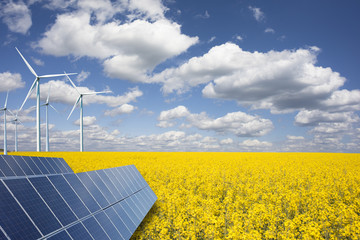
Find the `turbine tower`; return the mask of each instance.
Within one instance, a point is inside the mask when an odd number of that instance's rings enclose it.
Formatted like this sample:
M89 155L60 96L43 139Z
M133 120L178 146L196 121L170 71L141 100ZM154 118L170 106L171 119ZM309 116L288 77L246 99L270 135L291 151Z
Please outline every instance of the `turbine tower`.
M75 102L75 103L67 119L69 119L72 113L78 104L80 103L80 152L83 152L84 150L83 137L83 96L88 95L94 95L102 93L108 93L112 91L93 92L83 93L82 93L79 91L73 82L68 75L66 75L69 80L79 95L79 96Z
M46 78L63 76L66 74L54 74L38 76L37 74L31 66L26 60L17 48L16 49L28 68L35 77L35 79L31 87L30 88L28 93L24 101L19 110L20 111L31 94L34 88L36 87L36 96L37 100L36 111L36 116L37 136L37 151L40 152L41 150L41 143L40 124L40 79L42 78ZM72 75L77 73L70 73L67 75Z
M49 134L48 117L48 108L49 106L53 109L58 113L59 112L55 109L56 108L49 103L50 90L51 86L50 84L48 91L48 95L46 101L42 106L45 106L46 108L46 152L49 152Z
M20 120L18 119L18 115L19 111L18 110L14 117L14 120L11 121L14 122L15 126L15 152L18 152L18 148L17 133L17 127L18 123L22 124Z
M7 155L7 129L6 122L7 124L6 117L6 111L9 111L13 116L13 113L9 110L7 109L8 93L10 92L7 92L5 103L4 107L0 109L0 111L4 111L4 155Z

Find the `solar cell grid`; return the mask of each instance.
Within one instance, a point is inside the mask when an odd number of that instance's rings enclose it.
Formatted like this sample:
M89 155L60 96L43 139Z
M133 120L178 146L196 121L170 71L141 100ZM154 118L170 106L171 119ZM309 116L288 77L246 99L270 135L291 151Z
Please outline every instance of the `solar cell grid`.
M131 233L127 226L126 226L124 222L115 211L112 207L105 209L105 214L109 217L117 229L121 234L123 238L128 239L131 237Z
M101 226L105 232L106 232L110 239L124 239L120 233L117 229L112 222L104 212L100 212L94 216L97 221Z
M84 220L83 223L85 227L94 239L101 239L103 240L110 239L108 235L107 234L94 217L91 217Z
M38 157L30 157L30 158L39 169L41 172L41 174L49 174L49 172L46 168L42 163Z
M55 215L59 220L63 226L67 225L77 220L77 218L70 208L69 208L67 204L59 194L48 179L48 178L44 177L40 177L38 178L29 178L30 181L37 191L42 197L47 204Z
M68 181L69 185L76 189L76 193L85 204L88 209L89 209L92 214L101 208L85 187L79 179L75 174L64 174L65 179Z
M4 182L27 213L36 225L39 228L43 235L50 233L61 227L59 222L35 190L31 185L27 178L21 178L17 179L7 179L3 180Z
M79 223L67 229L68 232L73 239L90 240L94 240L90 234L85 228L82 224L83 223Z
M4 178L0 179L0 216L6 215L6 218L0 217L0 240L2 239L1 228L4 228L4 233L9 233L11 239L103 239L129 239L156 200L156 196L147 184L143 185L140 174L133 165L128 166L82 173L68 173L32 176L36 173L31 169L35 166L38 171L51 169L51 173L56 173L67 168L61 163L64 159L25 157L18 156L10 159L29 176ZM9 160L2 162L7 169L13 171L8 165ZM20 230L25 229L26 235ZM3 173L1 167L0 174ZM33 174L29 174L31 170Z
M110 204L106 199L102 193L94 183L91 178L90 178L86 172L81 173L77 174L77 176L83 184L87 189L88 191L94 198L100 207L104 208Z
M88 175L94 183L103 194L105 198L106 198L109 203L114 203L117 201L115 197L110 191L103 181L97 173L96 171L91 171L93 172L87 172Z
M34 174L34 175L38 175L42 174L42 173L39 168L38 168L34 162L30 157L26 156L21 156L26 163L30 168Z
M26 175L34 175L34 173L30 168L26 162L25 163L24 159L19 156L11 156L14 160L15 161L16 161L19 166L23 171L25 174Z
M25 174L16 162L12 157L12 156L9 155L5 155L3 156L5 161L15 174L17 176L24 176Z
M15 174L13 170L11 169L7 163L4 158L4 155L0 155L0 167L2 171L5 176L15 176Z
M65 230L62 231L46 239L51 240L72 240L72 239Z
M5 186L3 182L4 181L0 181L0 217L1 215L0 221L0 225L7 234L11 239L17 239L21 240L36 239L42 236L41 234L27 215Z
M46 161L47 161L50 166L51 166L54 171L54 173L62 173L63 171L58 168L60 167L58 167L56 162L50 157L44 157L46 158L41 158Z
M54 175L52 176L48 176L49 179L55 187L60 193L69 206L77 216L79 219L84 217L90 214L89 210L87 208L81 200L68 183L62 175Z

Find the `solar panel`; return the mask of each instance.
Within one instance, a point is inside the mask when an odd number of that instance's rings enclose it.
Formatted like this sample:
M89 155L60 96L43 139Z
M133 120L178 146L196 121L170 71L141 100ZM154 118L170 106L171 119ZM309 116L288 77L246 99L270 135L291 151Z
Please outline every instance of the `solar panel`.
M137 170L134 165L81 173L65 173L45 175L33 175L17 177L12 176L0 178L0 239L9 239L112 239L129 239L148 212L156 200L156 196ZM47 166L51 165L51 159L47 159ZM2 161L8 165L8 161ZM20 164L21 160L15 163Z
M21 176L41 175L46 174L55 174L73 172L67 163L62 158L40 157L21 156L9 155L0 155L0 177Z

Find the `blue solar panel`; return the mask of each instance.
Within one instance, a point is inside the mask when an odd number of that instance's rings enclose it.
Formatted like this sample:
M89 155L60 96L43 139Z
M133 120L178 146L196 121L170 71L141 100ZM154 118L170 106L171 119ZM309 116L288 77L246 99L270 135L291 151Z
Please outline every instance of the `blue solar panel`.
M64 174L64 176L70 185L75 189L77 194L80 198L85 204L88 209L89 209L91 213L93 213L100 209L100 207L94 199L89 192L81 182L75 174Z
M26 175L34 175L34 173L25 161L21 156L11 156L14 160L19 166L23 171L25 174Z
M87 172L88 175L97 187L102 193L106 199L109 203L113 203L117 201L115 197L108 188L100 177L97 173L96 171L90 171L92 172Z
M55 234L56 235L54 235L50 237L46 239L48 240L72 240L72 239L69 235L65 230L64 230L60 232Z
M95 184L87 174L88 173L85 172L77 174L77 176L87 189L89 193L93 196L96 201L100 206L102 208L104 208L110 204L106 199L98 188Z
M16 199L17 199L24 209L28 214L36 225L39 228L43 235L50 233L60 228L61 226L59 222L55 217L47 206L43 201L29 182L27 178L20 178L16 179L5 179L4 182L11 191Z
M49 172L46 168L42 163L40 159L37 157L30 157L35 164L40 170L42 174L49 174Z
M0 177L21 176L41 175L46 174L53 174L73 172L63 159L59 158L35 157L24 156L8 155L1 155L0 160Z
M3 157L8 166L10 167L17 177L18 176L24 176L25 174L16 162L12 157L13 156L8 155L4 155Z
M62 175L51 175L53 176L48 176L49 179L55 187L60 193L63 198L79 219L84 217L90 214L89 210L88 210L84 204L75 192Z
M63 226L67 225L77 220L77 218L73 212L58 192L47 178L48 177L38 177L36 178L29 178L30 181L37 191L42 197L46 203L57 217Z
M25 160L23 161L26 162L26 163L30 168L34 174L34 175L38 175L42 174L42 173L38 167L36 165L32 159L28 156L19 156L21 157Z
M105 213L109 218L121 234L124 239L128 239L131 237L131 233L127 226L126 226L124 222L119 216L116 212L113 207L110 207L105 210Z
M104 230L96 220L94 217L90 217L83 221L83 223L86 228L94 239L99 239L103 240L110 239Z
M38 157L41 162L46 168L50 174L54 174L56 173L54 169L47 160L47 158L40 158ZM35 158L37 157L32 157Z
M67 230L71 237L75 240L79 239L84 240L93 240L93 239L89 233L82 224L83 223L78 223L71 227L67 229Z
M97 221L108 235L110 239L124 239L121 234L117 229L113 223L104 212L100 212L94 216Z
M0 216L6 215L0 219L0 240L2 239L2 233L12 239L110 239L129 239L141 222L156 200L156 196L147 184L142 182L140 174L133 165L124 167L81 173L68 173L32 176L12 177L5 177L0 180ZM48 158L42 168L52 166L53 171L61 170L57 160ZM32 165L26 163L31 159L22 159L18 157L13 161L19 166L29 166L26 171L27 174ZM42 159L32 157L31 162L35 161L38 165ZM2 161L7 167L11 170L6 161Z
M0 182L0 225L7 234L11 239L17 239L21 240L36 239L42 236L33 223L20 206L5 186L1 180Z

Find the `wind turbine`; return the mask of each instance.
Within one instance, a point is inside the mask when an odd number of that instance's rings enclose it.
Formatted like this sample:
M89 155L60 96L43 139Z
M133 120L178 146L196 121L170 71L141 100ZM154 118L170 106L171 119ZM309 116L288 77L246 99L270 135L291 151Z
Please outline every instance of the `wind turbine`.
M4 111L4 155L7 155L7 131L6 122L7 124L6 117L6 111L8 111L13 115L14 115L11 111L7 109L8 93L10 92L7 92L5 103L4 107L0 109L0 111Z
M112 91L93 92L83 93L82 93L79 91L73 82L68 75L66 75L69 80L79 95L79 96L75 102L75 103L67 119L69 119L72 113L78 104L80 103L80 152L83 152L84 148L83 139L83 96L88 95L94 95L102 93L108 93Z
M66 75L67 74L54 74L38 76L37 74L31 66L26 60L17 48L16 49L28 68L35 77L35 79L31 87L30 88L28 93L24 101L19 110L20 111L31 94L34 88L36 87L36 96L37 100L36 111L36 116L37 136L37 152L41 151L41 144L40 125L40 79L43 78L57 77ZM69 73L68 75L72 75L77 73Z
M19 111L18 110L14 117L14 120L11 121L14 122L15 126L15 152L19 151L18 150L18 146L17 135L17 127L18 123L22 124L20 120L18 119L18 115Z
M48 95L46 101L42 106L45 106L46 108L46 152L49 152L49 134L48 117L48 108L49 106L53 109L58 113L59 112L55 109L56 108L49 103L50 90L51 86L50 84L48 91Z

